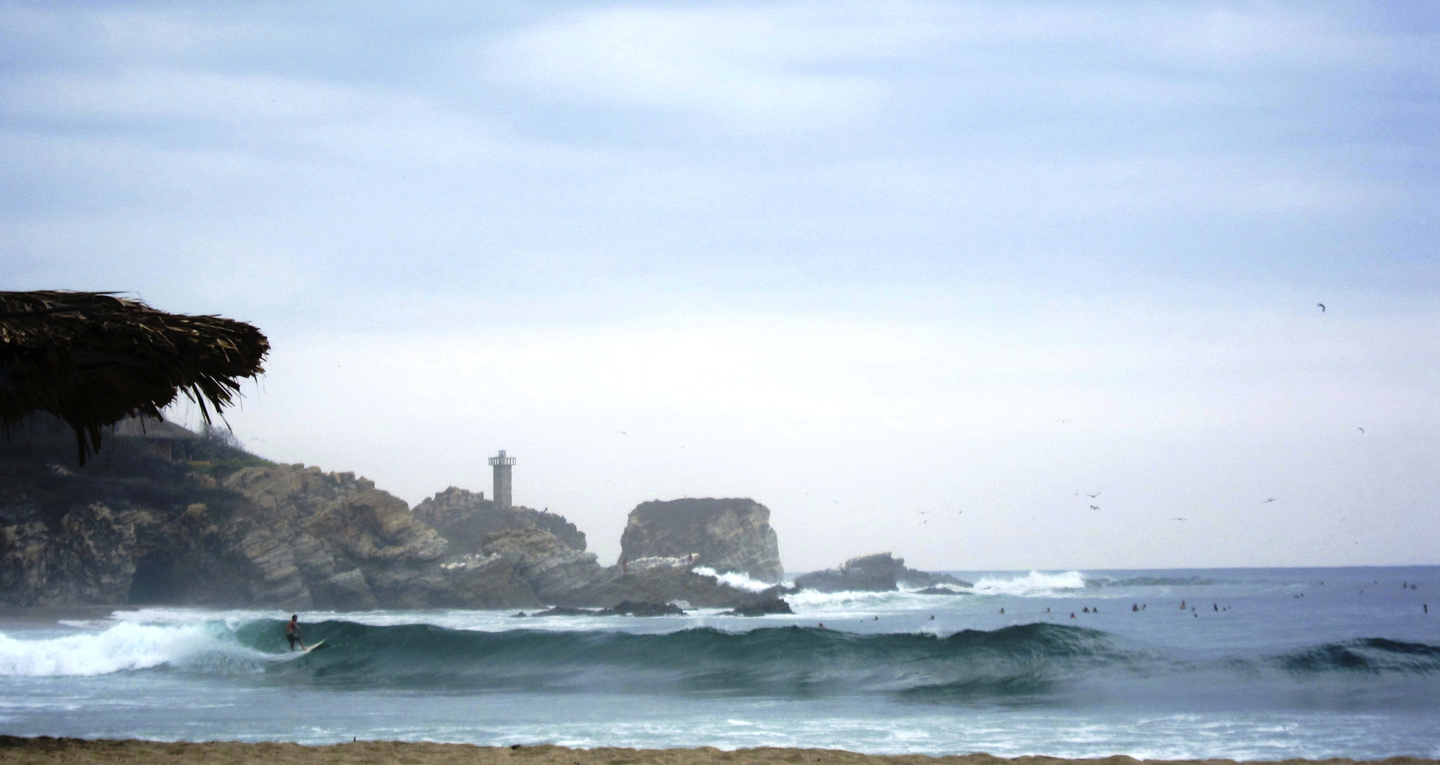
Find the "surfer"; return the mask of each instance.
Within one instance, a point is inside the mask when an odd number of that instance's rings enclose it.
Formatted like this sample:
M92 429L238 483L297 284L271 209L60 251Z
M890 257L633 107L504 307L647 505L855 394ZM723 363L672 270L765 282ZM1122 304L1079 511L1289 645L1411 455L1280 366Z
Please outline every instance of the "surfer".
M285 629L285 634L290 646L290 649L293 653L298 642L302 650L307 650L304 642L302 638L302 631L298 621L298 615L293 614Z

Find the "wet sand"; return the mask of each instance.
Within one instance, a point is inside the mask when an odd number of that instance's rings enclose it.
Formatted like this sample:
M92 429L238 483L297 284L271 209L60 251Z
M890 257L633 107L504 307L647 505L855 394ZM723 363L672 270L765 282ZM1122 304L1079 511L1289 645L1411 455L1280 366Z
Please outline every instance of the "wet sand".
M0 763L264 763L271 765L402 763L410 765L438 765L457 763L527 765L706 765L713 763L808 763L860 765L902 764L919 765L1128 765L1163 762L1226 765L1234 760L1210 760L1144 761L1122 756L1099 759L1068 759L1044 757L999 758L984 754L940 757L917 755L865 755L836 750L769 748L723 751L712 748L645 750L611 748L580 750L554 746L477 747L472 745L386 742L366 742L321 746L305 746L289 743L241 743L235 742L169 743L129 740L101 740L0 737ZM1392 758L1368 761L1393 765L1440 765L1440 760L1413 758ZM1275 762L1350 765L1359 761L1347 759L1297 760Z

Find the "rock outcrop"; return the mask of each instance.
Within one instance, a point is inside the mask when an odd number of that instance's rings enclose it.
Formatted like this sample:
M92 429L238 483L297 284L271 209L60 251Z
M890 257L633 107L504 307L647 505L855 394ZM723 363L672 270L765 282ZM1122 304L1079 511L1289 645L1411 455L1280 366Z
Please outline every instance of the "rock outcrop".
M404 502L351 473L329 473L312 466L271 464L222 441L199 439L189 447L194 464L159 457L137 440L111 439L83 469L64 467L73 454L73 434L56 420L0 444L0 605L163 604L292 609L618 607L626 603L669 604L682 601L697 607L739 607L773 596L739 590L693 569L701 565L775 580L781 574L774 531L768 526L768 509L748 500L683 500L678 503L647 503L631 514L628 562L606 568L588 551L584 534L559 515L522 508L500 510L476 494L452 487L425 501L412 513ZM639 555L646 548L677 553Z
M447 600L448 583L437 566L446 553L447 543L433 529L415 519L405 502L374 487L372 482L349 473L326 473L314 467L276 465L244 468L227 477L222 486L244 496L254 508L237 531L240 551L261 574L254 593L256 601L298 607L321 605L342 608L397 607L420 608L438 605Z
M644 502L631 511L621 541L623 561L632 562L651 557L680 558L721 573L738 572L760 581L777 582L784 576L779 556L777 535L770 525L768 508L749 499L687 499Z
M887 552L853 558L847 561L839 567L797 576L793 583L796 590L810 589L822 592L859 591L894 591L903 586L910 589L932 588L938 585L949 585L957 587L970 587L971 585L948 574L923 572L905 567L903 558L896 558Z
M773 597L738 607L724 614L728 615L752 617L756 616L794 614L794 612L786 601L778 597Z
M450 487L419 503L413 510L415 518L433 528L448 541L450 554L466 554L480 551L488 535L511 530L536 529L547 532L569 547L582 552L588 548L585 534L562 516L523 507L498 508L493 501L484 499L483 495L455 487Z
M622 565L606 568L602 577L585 590L576 593L576 602L593 603L609 607L625 601L656 603L684 602L692 607L720 607L731 608L751 603L764 597L760 594L734 588L719 581L717 577L697 572L688 557L662 557L656 556L627 562Z
M509 563L515 575L529 590L528 601L539 604L573 605L594 600L589 595L605 577L605 572L599 565L594 554L574 549L549 532L533 528L502 531L488 535L482 545L482 552L488 556L497 556Z

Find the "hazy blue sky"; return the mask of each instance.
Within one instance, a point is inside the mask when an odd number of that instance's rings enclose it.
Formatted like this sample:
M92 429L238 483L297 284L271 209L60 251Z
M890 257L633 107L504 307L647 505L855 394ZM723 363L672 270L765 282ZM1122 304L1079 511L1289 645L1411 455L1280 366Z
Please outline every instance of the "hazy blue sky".
M808 3L127 3L0 3L0 289L68 288L131 291L162 310L220 314L257 323L275 346L266 376L228 420L251 449L270 458L361 472L413 504L450 484L490 492L487 457L502 447L517 455L515 501L567 514L607 562L615 558L626 512L643 499L747 495L770 506L787 568L801 571L886 549L928 568L1037 568L1440 563L1440 5L1409 2L964 3L828 1Z

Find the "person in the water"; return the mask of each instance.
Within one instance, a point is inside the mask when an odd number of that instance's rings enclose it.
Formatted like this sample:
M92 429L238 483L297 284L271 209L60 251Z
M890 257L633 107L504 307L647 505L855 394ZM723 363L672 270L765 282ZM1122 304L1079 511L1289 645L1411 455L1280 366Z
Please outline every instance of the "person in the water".
M302 638L302 631L298 621L298 615L293 614L286 626L286 637L289 643L291 652L294 652L297 642L302 650L307 650Z

